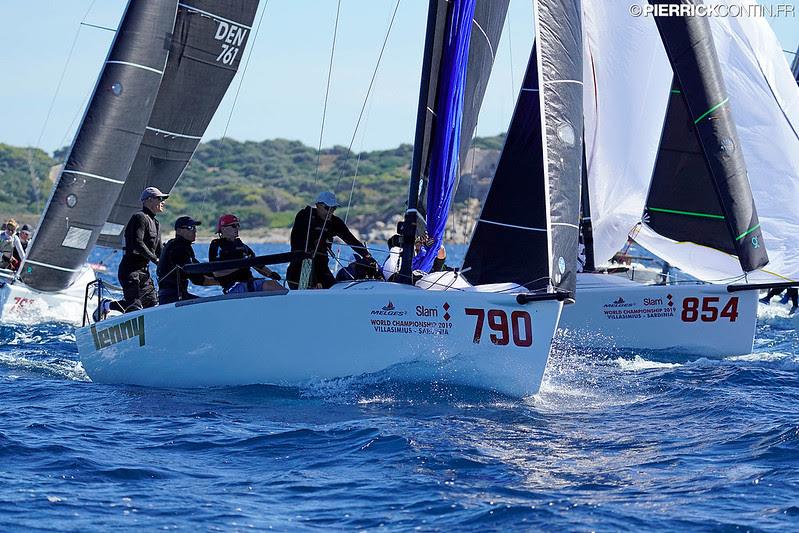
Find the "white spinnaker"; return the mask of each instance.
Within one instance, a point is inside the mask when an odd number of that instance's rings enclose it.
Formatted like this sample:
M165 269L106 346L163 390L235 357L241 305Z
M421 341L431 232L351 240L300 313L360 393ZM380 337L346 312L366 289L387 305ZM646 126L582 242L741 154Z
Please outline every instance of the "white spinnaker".
M608 261L625 243L629 232L641 219L659 142L670 90L672 72L654 21L651 17L632 17L629 12L629 2L595 2L583 3L586 58L584 62L584 107L586 152L595 256L597 264Z

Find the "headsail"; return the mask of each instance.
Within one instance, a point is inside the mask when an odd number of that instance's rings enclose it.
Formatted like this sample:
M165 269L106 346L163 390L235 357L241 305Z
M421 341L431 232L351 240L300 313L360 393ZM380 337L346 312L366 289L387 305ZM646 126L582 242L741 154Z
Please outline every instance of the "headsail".
M422 78L414 157L404 235L406 244L403 260L402 279L410 279L411 260L418 213L420 213L435 244L414 263L415 268L429 269L443 238L443 231L459 175L460 166L466 155L474 131L507 11L508 0L456 0L452 2L431 0L428 14L428 27ZM449 123L443 119L444 115L451 117Z
M166 192L171 191L190 160L237 70L244 52L258 5L258 0L187 0L179 4L168 60L159 92L142 142L128 177L109 217L98 244L111 247L122 247L121 234L132 213L140 209L139 195L146 186L155 186Z
M582 56L583 52L580 3L539 1L536 10L537 45L532 50L525 77L498 166L464 261L463 273L472 284L516 282L530 289L556 287L574 293L578 238L579 212L583 154L582 131Z
M659 233L673 240L691 241L737 255L743 271L748 272L763 266L769 261L747 175L740 142L737 135L709 24L705 17L654 17L672 67L675 78L659 153L651 185L644 221ZM652 4L673 3L673 0L650 0Z
M41 291L57 291L68 287L81 270L91 250L129 172L142 138L164 70L170 36L174 25L177 0L131 0L126 9L68 157L43 214L27 257L20 269L20 277L28 285Z

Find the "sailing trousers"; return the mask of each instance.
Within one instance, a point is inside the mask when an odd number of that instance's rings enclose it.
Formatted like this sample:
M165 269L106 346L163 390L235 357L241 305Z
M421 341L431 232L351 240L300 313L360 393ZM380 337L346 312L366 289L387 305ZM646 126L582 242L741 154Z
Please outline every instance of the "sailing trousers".
M130 259L125 255L120 263L118 274L118 279L123 291L124 299L112 303L112 308L124 312L134 311L139 309L153 307L158 305L158 297L148 267L148 262L143 265L138 258Z
M335 284L335 278L329 268L327 255L313 259L312 266L311 277L309 283L309 288L315 288L320 284L322 288L327 289ZM302 265L302 261L294 261L289 264L286 277L288 287L295 290L298 289Z

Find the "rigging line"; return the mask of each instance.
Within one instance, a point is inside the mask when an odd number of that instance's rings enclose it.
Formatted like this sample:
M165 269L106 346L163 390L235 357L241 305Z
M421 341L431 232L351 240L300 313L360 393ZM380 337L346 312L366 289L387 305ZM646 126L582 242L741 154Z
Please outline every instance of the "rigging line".
M330 57L328 74L324 102L323 111L317 155L317 162L314 180L314 185L316 186L318 179L320 163L322 142L325 123L327 106L328 102L332 72L337 33L338 26L340 15L341 0L338 0L336 17L334 27L334 31Z
M351 157L351 151L368 102L376 77L388 39L390 35L398 8L402 0L397 0L395 7L386 32L380 52L377 59L363 103L349 144L349 157ZM343 175L344 171L343 168L336 185L337 187ZM321 138L320 140L320 147L321 145Z
M269 0L266 0L256 27L249 53L245 62L234 97L230 112L226 123L222 138L223 140L225 138L237 103L238 98L243 82L251 57L254 51L256 42L264 15L268 6Z
M74 37L65 63L58 82L43 125L38 138L34 147L39 147L43 136L48 124L58 95L68 67L74 52L75 47L83 25L86 19L91 11L96 0L92 0L78 27Z

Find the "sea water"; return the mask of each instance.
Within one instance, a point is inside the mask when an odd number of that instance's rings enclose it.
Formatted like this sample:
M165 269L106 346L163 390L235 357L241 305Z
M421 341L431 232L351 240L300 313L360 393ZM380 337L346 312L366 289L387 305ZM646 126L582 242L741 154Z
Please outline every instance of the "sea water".
M720 360L686 357L671 359L644 351L592 351L559 345L553 353L540 394L522 401L481 390L431 383L403 383L378 375L312 383L300 388L256 386L186 390L92 384L79 365L72 327L64 325L0 326L0 531L170 530L327 530L358 529L495 531L516 530L799 530L799 342L795 320L776 304L761 308L754 354ZM112 280L119 256L92 256L107 263ZM281 251L284 246L260 245L257 253ZM457 247L450 252L456 260L464 251Z

